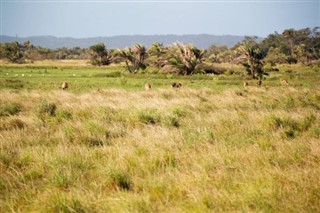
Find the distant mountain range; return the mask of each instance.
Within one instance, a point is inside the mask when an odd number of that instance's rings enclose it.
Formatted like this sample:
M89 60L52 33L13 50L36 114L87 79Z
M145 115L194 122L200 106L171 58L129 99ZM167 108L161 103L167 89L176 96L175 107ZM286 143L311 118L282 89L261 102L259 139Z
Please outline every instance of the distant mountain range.
M185 43L189 43L193 44L199 48L209 48L212 44L219 45L226 45L229 47L233 46L244 39L244 36L224 35L215 35L201 34L197 35L129 35L106 37L77 38L66 37L44 36L18 37L0 36L1 42L2 43L17 41L22 44L25 40L29 40L33 45L53 49L65 47L69 48L76 47L87 48L97 43L102 42L106 45L108 49L120 48L129 47L136 43L140 43L148 47L155 42L163 43L164 45L171 44L178 41Z

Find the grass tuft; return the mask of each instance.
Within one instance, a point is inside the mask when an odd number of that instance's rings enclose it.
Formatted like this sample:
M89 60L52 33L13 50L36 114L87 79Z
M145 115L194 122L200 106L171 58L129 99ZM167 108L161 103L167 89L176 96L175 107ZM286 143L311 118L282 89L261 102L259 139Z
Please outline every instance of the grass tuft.
M22 111L22 107L21 104L14 102L10 102L5 104L0 104L0 116L6 116L15 115Z
M126 190L124 191L131 190L133 186L133 185L131 181L130 177L127 172L119 170L113 170L109 172L109 176L111 179L113 187L117 190Z
M40 115L55 116L56 114L56 108L57 110L56 104L52 103L48 103L47 101L41 101L38 106Z
M141 123L149 125L154 125L160 122L160 115L156 109L149 109L145 110L138 112L138 119Z

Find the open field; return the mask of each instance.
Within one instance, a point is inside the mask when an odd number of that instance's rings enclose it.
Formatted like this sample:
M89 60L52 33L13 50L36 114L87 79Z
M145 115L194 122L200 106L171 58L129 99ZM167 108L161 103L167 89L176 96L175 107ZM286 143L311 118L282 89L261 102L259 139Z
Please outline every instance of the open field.
M320 72L316 68L297 66L281 66L279 72L273 72L265 78L261 88L255 86L255 81L249 80L249 87L243 88L244 79L237 75L219 75L173 76L148 73L132 75L125 73L121 67L98 68L90 67L58 66L54 65L41 65L32 67L4 65L0 70L0 212L320 212ZM58 89L62 81L69 81L70 87L66 92ZM169 87L171 82L181 82L183 86L178 91ZM153 86L152 91L144 91L143 84L149 81ZM279 86L280 79L289 80L289 87Z

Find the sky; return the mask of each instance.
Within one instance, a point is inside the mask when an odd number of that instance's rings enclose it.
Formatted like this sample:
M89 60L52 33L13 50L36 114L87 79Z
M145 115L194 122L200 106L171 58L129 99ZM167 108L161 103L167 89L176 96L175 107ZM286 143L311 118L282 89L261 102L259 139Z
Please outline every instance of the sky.
M50 35L60 37L71 37L78 38L123 35L157 35L176 34L180 35L189 34L237 35L245 35L265 37L274 32L282 33L286 29L292 29L312 28L320 25L320 0L303 1L293 0L228 0L224 1L220 0L183 1L179 0L123 1L99 0L94 1L84 0L0 0L1 21L0 34L3 35L23 37L32 36Z

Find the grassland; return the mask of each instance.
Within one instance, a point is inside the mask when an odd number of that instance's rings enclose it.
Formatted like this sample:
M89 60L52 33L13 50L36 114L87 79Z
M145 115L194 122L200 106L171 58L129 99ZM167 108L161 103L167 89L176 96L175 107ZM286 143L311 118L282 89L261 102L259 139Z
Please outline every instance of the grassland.
M295 66L281 66L279 72L273 72L264 79L262 88L256 87L254 81L249 81L250 87L242 88L243 77L236 75L197 75L190 77L154 74L152 69L143 74L129 75L120 67L98 68L87 66L57 66L53 64L26 66L2 65L0 72L0 212L320 212L320 73L318 68ZM69 90L63 92L58 86L65 80L71 84ZM170 89L170 82L182 82L182 88L178 90ZM152 91L143 91L144 82L152 82ZM279 79L289 80L289 87L279 85Z

